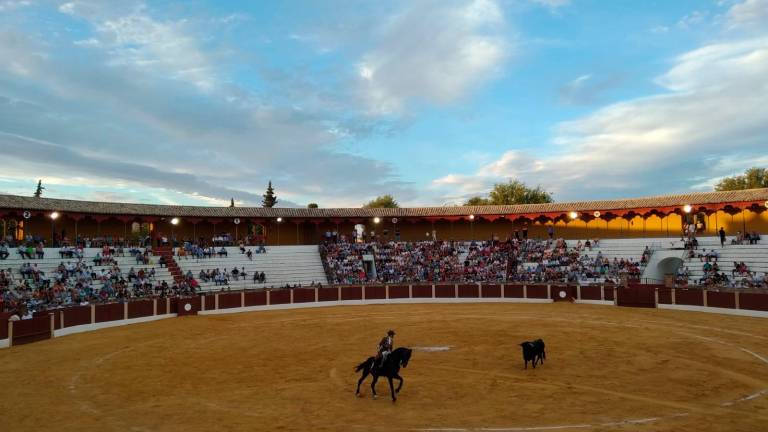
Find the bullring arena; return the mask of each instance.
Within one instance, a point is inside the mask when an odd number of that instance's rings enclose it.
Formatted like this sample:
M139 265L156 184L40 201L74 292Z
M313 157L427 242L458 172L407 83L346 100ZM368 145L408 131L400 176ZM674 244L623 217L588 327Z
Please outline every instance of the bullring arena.
M762 430L768 419L768 324L764 319L676 311L618 308L603 305L482 303L478 304L420 304L349 306L186 317L84 333L0 352L5 408L0 421L3 430L121 431L176 430L198 431L217 430L627 430ZM372 400L366 382L361 399L354 398L355 365L371 353L371 336L390 326L398 329L397 344L416 348L413 359L402 374L406 382L395 405L389 401L385 380L378 384L379 400ZM517 342L535 337L545 338L549 348L545 365L524 371ZM25 413L30 406L41 408L36 416Z
M719 225L731 232L768 232L768 189L734 192L544 205L403 209L287 209L176 207L0 196L4 236L17 243L1 264L7 270L0 327L1 430L122 431L298 430L531 431L589 430L602 431L760 431L768 422L768 295L761 279L741 276L741 262L758 276L768 271L768 246L730 234L728 244L714 235ZM355 365L375 354L377 340L390 328L396 330L395 346L414 349L409 365L400 371L405 383L396 403L390 402L387 379L380 379L373 399L368 378L357 398ZM524 369L519 343L539 338L546 340L547 358L539 367ZM715 261L734 277L728 285L709 278L701 265ZM213 267L240 268L248 277L218 272L225 282L207 280L206 271ZM352 243L339 234L359 228L380 233ZM429 256L399 267L405 256ZM142 239L133 231L137 224L149 234ZM124 281L130 267L142 273Z

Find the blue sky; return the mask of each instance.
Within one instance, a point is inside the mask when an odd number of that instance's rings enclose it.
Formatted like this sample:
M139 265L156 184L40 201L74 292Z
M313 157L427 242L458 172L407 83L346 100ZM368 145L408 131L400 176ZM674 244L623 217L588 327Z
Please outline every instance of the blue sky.
M139 202L226 205L233 196L239 205L257 205L268 181L273 180L281 205L358 206L379 194L392 193L403 205L451 205L488 191L494 183L516 178L552 191L557 201L639 196L709 189L720 178L768 162L768 0L631 1L627 0L420 0L379 2L351 0L261 2L189 1L184 2L0 0L0 113L0 192L29 195L40 177L52 197Z

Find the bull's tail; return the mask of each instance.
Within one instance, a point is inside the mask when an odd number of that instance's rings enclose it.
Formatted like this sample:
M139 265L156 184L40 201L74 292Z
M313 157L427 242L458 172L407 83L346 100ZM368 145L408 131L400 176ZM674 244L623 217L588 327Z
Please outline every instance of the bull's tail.
M358 372L364 369L369 365L373 358L374 357L369 357L369 358L355 367L355 372Z

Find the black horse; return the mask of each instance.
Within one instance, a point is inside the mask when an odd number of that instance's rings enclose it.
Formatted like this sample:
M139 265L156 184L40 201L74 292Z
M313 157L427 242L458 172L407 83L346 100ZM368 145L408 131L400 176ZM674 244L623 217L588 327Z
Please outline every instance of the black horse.
M397 400L395 394L399 392L403 385L403 379L399 374L400 367L406 368L412 354L412 349L401 347L392 351L386 358L383 365L374 367L375 357L370 357L355 368L356 373L362 370L362 376L358 381L356 395L359 396L360 392L360 386L365 379L369 374L373 375L373 380L371 386L373 398L377 398L375 386L380 375L388 378L393 403ZM395 391L393 384L393 378L397 378L400 383Z

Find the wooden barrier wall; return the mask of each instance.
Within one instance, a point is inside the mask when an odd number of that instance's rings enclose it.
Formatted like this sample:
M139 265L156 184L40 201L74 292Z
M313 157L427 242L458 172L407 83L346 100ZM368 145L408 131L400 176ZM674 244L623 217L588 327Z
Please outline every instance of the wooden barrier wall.
M647 303L649 296L653 297L654 305L672 305L693 310L705 310L711 308L768 312L768 293L758 293L692 289L676 289L644 285L619 288L612 285L600 286L547 285L543 284L451 284L417 285L396 284L392 285L361 285L334 287L283 289L207 294L192 298L139 300L133 302L89 305L38 313L30 320L15 321L11 327L7 320L10 314L0 315L0 340L9 338L9 329L12 336L11 345L28 343L50 338L53 330L171 314L186 315L204 311L220 310L277 305L302 304L320 302L356 302L410 299L422 301L452 299L457 301L519 299L529 299L543 301L574 300L601 301L605 304L615 303L614 296L618 291L619 297L618 302L631 306L635 303ZM190 311L178 309L190 304ZM643 297L643 301L637 301L638 296Z

